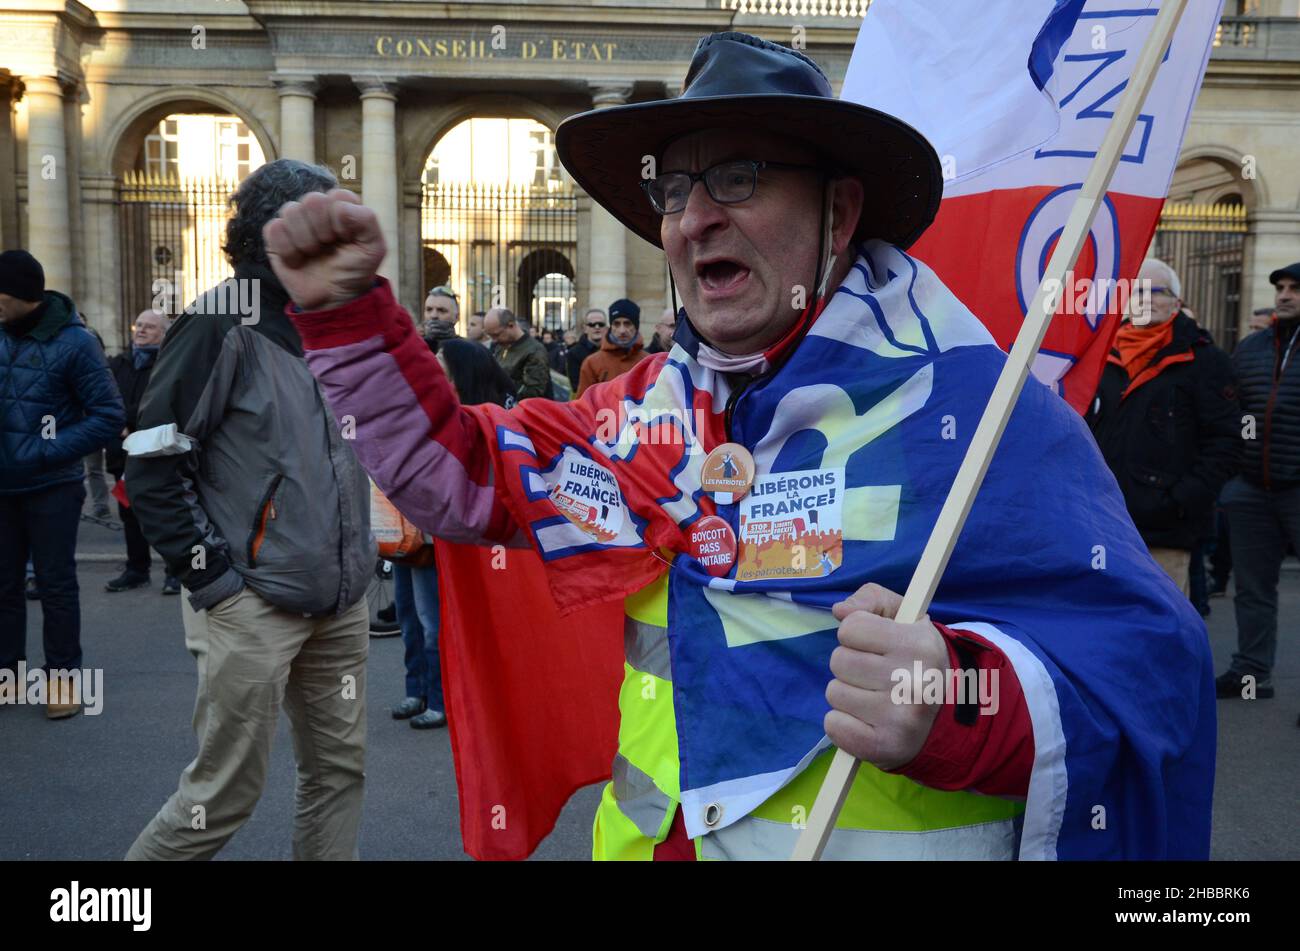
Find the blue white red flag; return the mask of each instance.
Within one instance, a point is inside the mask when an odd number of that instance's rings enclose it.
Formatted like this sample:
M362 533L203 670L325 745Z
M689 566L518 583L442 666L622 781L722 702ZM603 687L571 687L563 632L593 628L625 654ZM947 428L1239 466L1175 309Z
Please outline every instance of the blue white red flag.
M668 622L682 805L688 835L716 832L748 814L794 777L829 745L822 728L837 624L829 608L868 582L905 590L1006 358L983 326L923 263L883 242L871 242L786 364L733 400L729 438L749 448L764 488L739 501L718 505L700 488L705 453L728 439L718 412L732 394L727 378L697 363L689 333L664 360L655 357L559 413L537 400L513 410L474 408L496 446L496 489L541 554L552 595L561 608L576 608L594 591L631 593L665 570L657 550L678 551L670 570ZM1022 858L1194 858L1207 856L1215 729L1211 659L1203 622L1148 554L1083 421L1047 387L1030 382L1020 399L930 609L934 620L986 636L1009 658L1024 692L1036 742L1020 851ZM742 542L738 565L721 578L686 551L690 526L712 514L726 520ZM806 550L792 575L794 542Z
M875 0L865 17L841 96L900 116L928 136L943 161L946 184L938 219L910 251L928 264L1008 350L1015 337L1159 9L1161 0L991 0L985 3L944 0ZM1188 3L1062 301L1032 369L1080 412L1091 401L1133 280L1149 248L1178 159L1190 114L1207 64L1222 6L1221 0L1196 0Z

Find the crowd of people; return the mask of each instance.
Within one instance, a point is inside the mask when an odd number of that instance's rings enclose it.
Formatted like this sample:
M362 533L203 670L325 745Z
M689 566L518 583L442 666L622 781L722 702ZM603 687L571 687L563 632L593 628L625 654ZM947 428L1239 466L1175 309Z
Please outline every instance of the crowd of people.
M593 307L584 312L578 327L545 328L536 334L530 322L502 306L469 314L463 339L483 345L508 375L515 399L542 397L555 400L577 399L588 386L609 380L627 372L646 356L671 350L676 321L672 308L664 308L647 344L642 332L640 307L630 299L618 299L605 308ZM460 300L454 289L440 284L426 294L421 334L436 353L443 340L459 337Z
M1275 307L1252 314L1251 329L1228 357L1186 310L1180 277L1167 263L1149 258L1140 269L1134 313L1119 330L1088 418L1099 446L1122 491L1128 511L1154 559L1206 617L1211 612L1210 598L1225 596L1229 574L1234 574L1238 650L1215 684L1218 698L1271 698L1276 694L1271 675L1276 653L1279 569L1288 551L1300 551L1300 380L1290 363L1300 326L1300 262L1274 271L1269 278L1275 289ZM1207 576L1206 558L1214 565Z
M301 768L295 857L324 858L354 856L362 790L368 619L364 595L376 561L367 518L371 485L340 429L324 385L308 370L298 332L286 312L291 296L269 265L262 230L284 204L338 185L323 168L283 159L258 169L235 192L225 248L238 280L256 281L261 315L255 323L215 309L178 318L144 310L132 323L130 348L107 360L68 296L45 286L41 264L23 250L0 254L0 668L11 672L27 657L25 590L29 565L43 613L44 663L51 670L83 666L75 549L89 462L104 451L125 540L126 565L107 590L124 592L149 585L154 550L164 562L163 594L180 594L186 643L199 664L198 755L180 777L179 787L130 849L134 858L193 858L213 855L248 816L260 797L279 708L288 712ZM1239 645L1229 668L1218 679L1218 697L1270 697L1276 645L1279 568L1289 548L1300 548L1300 361L1292 360L1300 331L1300 262L1272 273L1276 302L1228 357L1186 311L1178 275L1167 264L1150 259L1140 273L1145 296L1120 331L1087 420L1152 557L1205 614L1233 572ZM674 346L677 314L665 308L645 341L639 305L625 298L585 310L575 327L535 329L504 306L462 316L456 292L442 285L428 292L418 329L462 405L576 399ZM395 603L405 648L406 681L391 715L424 729L446 724L438 650L438 576L428 549L395 566ZM408 390L359 425L373 437L391 407L414 407L421 396ZM51 687L47 714L58 719L77 713L77 699ZM214 804L201 831L192 824L195 803ZM345 699L336 688L340 675L353 678L354 693ZM1218 559L1210 582L1201 561L1211 552ZM358 344L357 362L384 356Z

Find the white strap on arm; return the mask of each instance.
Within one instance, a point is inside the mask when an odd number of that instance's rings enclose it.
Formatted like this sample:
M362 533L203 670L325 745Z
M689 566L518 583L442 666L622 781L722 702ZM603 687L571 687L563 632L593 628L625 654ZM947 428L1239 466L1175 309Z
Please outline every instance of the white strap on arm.
M131 457L152 457L183 454L188 453L193 447L193 439L178 431L176 423L170 423L145 430L133 432L123 440L123 447Z

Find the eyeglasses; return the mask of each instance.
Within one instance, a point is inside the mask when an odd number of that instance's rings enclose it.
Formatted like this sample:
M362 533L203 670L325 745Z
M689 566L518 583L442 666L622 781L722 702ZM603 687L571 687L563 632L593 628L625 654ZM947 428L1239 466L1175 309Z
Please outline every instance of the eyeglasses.
M1134 292L1132 296L1133 301L1140 305L1155 298L1157 296L1163 296L1173 300L1178 300L1177 296L1171 288L1160 286L1154 286L1148 289L1144 288L1139 285Z
M604 328L607 325L603 322L587 322L585 325L586 327L596 329Z
M757 185L758 171L767 168L780 168L800 170L820 170L817 166L752 160L735 160L717 164L698 173L684 172L671 172L640 182L653 208L661 215L677 214L685 210L691 190L697 182L703 181L710 197L719 204L734 204L746 201L753 196Z
M434 296L441 296L448 297L454 300L458 299L458 295L448 286L445 285L432 288L425 297Z

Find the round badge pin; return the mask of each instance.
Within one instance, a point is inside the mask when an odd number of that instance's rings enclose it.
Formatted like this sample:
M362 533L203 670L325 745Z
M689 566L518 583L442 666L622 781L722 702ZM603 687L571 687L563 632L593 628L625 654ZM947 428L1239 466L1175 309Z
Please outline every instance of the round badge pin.
M745 496L752 485L755 473L755 464L751 453L741 444L728 442L717 446L706 456L703 466L701 480L702 488L711 495L716 503L722 505L734 503Z
M688 528L688 544L690 553L712 576L719 577L726 575L736 560L737 544L735 533L729 524L719 516L713 515L701 519Z

